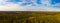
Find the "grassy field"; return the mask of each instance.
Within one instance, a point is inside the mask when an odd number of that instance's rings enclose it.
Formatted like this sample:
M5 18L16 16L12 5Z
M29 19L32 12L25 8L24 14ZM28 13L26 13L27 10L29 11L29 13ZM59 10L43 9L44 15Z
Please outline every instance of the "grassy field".
M0 23L60 23L60 12L5 12L1 13L0 11Z

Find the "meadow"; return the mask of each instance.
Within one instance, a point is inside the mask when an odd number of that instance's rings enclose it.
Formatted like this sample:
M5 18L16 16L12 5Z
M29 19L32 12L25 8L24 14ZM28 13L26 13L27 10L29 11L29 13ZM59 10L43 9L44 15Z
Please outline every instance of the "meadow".
M0 12L0 23L60 23L60 12Z

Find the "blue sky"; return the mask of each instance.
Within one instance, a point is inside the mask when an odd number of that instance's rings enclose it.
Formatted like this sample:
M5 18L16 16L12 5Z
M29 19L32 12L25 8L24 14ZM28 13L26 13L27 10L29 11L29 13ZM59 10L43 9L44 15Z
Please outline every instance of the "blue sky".
M5 10L10 11L11 10L15 11L19 10L17 11L25 10L29 10L27 11L32 10L37 10L35 11L40 10L42 10L47 11L45 10L49 11L54 10L52 11L56 10L55 11L59 10L60 11L60 0L51 0L51 2L48 2L48 4L52 3L51 4L53 5L50 5L45 6L44 4L47 4L47 2L44 2L44 0L43 1L43 3L42 5L41 2L41 0L37 0L35 3L35 0L33 0L33 2L30 0L26 0L27 2L24 1L23 3L23 0L8 0L8 2L4 2L4 1L5 0L0 0L1 2L0 5L0 11L1 10ZM31 3L35 4L38 6L32 6L30 5ZM26 6L21 6L21 4L24 5L28 5ZM5 4L3 5L1 5L1 4ZM39 4L41 5L37 5L38 4ZM54 5L52 4L56 4ZM59 9L57 9L58 7ZM18 2L19 2L19 3L18 4ZM58 3L58 4L57 5L57 3ZM6 7L6 8L5 9L5 7Z
M21 2L23 0L7 0L10 2Z
M52 5L53 4L60 3L60 0L51 0ZM17 3L18 2L22 2L24 0L8 0L11 2ZM36 1L37 4L41 4L41 1L39 0ZM31 0L27 0L25 1L29 1Z
M60 3L60 0L51 0L52 5L53 4Z

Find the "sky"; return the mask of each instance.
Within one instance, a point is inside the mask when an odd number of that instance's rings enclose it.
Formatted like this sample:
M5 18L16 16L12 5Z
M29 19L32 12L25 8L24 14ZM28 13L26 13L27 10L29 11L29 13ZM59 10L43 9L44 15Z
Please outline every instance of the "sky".
M0 11L60 11L60 0L0 0Z

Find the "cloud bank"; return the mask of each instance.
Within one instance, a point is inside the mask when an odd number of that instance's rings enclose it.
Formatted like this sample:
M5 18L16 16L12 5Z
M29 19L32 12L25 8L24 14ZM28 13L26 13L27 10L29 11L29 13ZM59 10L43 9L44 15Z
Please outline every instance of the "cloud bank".
M42 2L43 4L41 4L39 5L33 2L34 4L28 4L28 5L23 6L21 4L26 2L18 2L19 3L7 2L8 0L0 0L0 11L60 11L59 7L60 8L60 3L57 3L58 4L52 5L50 4L50 2L42 0ZM43 1L44 1L44 2Z

